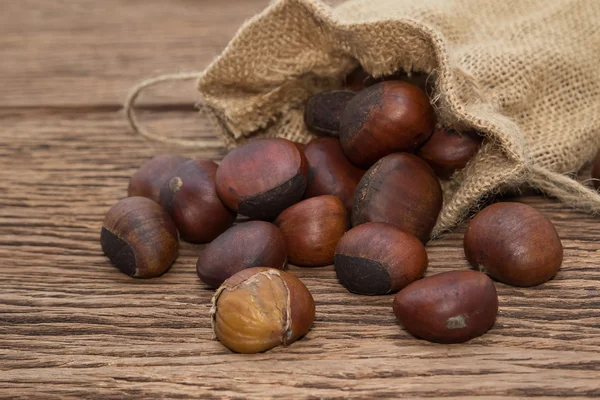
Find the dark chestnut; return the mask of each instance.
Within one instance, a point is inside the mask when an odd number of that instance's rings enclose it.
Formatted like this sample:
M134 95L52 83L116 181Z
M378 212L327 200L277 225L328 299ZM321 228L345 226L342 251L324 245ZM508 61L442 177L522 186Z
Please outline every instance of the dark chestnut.
M365 223L348 231L339 241L336 249L334 263L337 276L341 284L351 292L359 294L372 295L388 294L399 290L416 280L422 277L427 267L428 259L425 248L418 238L401 230L393 225L382 223Z
M541 284L553 278L559 270L563 259L563 248L559 237L552 223L543 215L532 207L521 203L509 202L492 204L479 212L470 222L464 237L464 250L469 263L475 268L488 274L495 279L510 285L527 287Z
M481 137L474 132L467 132L461 133L457 131L437 126L429 140L422 146L417 155L425 160L433 169L440 179L449 179L455 171L463 169L480 148L481 142Z
M288 208L277 217L275 223L281 230L286 241L289 263L301 266L322 266L332 264L337 243L348 227L348 213L343 203L336 196L320 196L304 200Z
M175 225L168 214L159 204L145 197L129 197L120 201L111 208L105 216L101 232L101 244L103 252L110 260L114 266L127 275L137 278L150 278L158 276L167 271L178 256L178 233Z
M230 228L205 247L200 254L196 267L199 278L205 283L214 288L218 288L227 278L244 269L260 266L281 269L285 268L287 256L285 241L281 230L271 223L260 221L249 221Z
M216 177L216 186L218 195L227 207L245 216L255 219L269 220L274 218L282 211L302 199L308 182L308 163L302 150L294 143L285 139L275 138L273 139L257 139L245 145L235 149L225 156L218 169Z
M348 160L344 154L340 143L337 138L317 138L309 143L305 148L305 152L310 168L310 175L307 189L304 197L308 198L323 195L333 195L339 198L350 211L351 209L353 200L354 192L360 180L366 171L356 167Z
M160 196L160 191L165 182L172 177L175 170L180 164L189 159L185 157L174 155L158 155L147 161L138 169L130 179L128 190L128 197L139 196L146 197L158 203Z
M215 184L215 179L218 165L210 160L190 160L181 164L174 172L174 176L163 185L160 194L160 203L169 213L173 219L183 239L190 242L199 243L206 243L211 241L226 230L233 224L236 215L225 206L217 195Z
M425 92L417 87L401 81L388 81L376 84L357 94L347 105L342 114L340 129L340 140L345 153L354 164L361 167L369 167L384 156L396 152L405 151L410 152L414 151L429 138L433 131L435 124L435 116L434 111Z
M357 94L353 91L337 90L339 91L322 92L310 97L305 108L304 118L305 124L308 130L320 136L339 136L341 115L348 102Z
M397 318L405 329L414 336L433 342L442 343L461 343L481 335L487 331L494 325L498 310L498 299L496 289L492 280L484 274L474 271L451 271L424 278L409 285L400 291L395 297L393 303L393 310Z
M597 190L600 188L600 151L599 151L592 162L592 165L591 176L593 179L592 183L594 188Z
M368 170L359 183L355 192L352 214L352 225L356 226L366 222L385 222L395 225L409 233L413 234L423 242L427 242L442 206L443 194L438 180L433 171L426 162L414 155L405 153L397 153L386 156L380 160Z

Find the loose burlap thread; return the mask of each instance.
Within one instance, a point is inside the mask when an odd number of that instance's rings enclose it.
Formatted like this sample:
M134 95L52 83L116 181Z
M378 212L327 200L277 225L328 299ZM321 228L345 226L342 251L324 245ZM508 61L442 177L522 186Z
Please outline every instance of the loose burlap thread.
M600 142L600 0L584 0L350 0L333 9L316 0L280 0L245 23L224 51L200 76L197 86L203 97L203 111L215 121L227 147L234 147L257 137L282 137L305 143L312 138L302 121L304 103L311 94L340 87L345 75L359 64L376 77L399 71L430 73L435 82L434 106L441 123L459 130L478 130L485 138L481 150L465 169L454 175L451 181L444 184L444 206L432 236L452 228L489 195L528 184L577 208L596 213L600 210L600 195L565 175L576 171L595 154Z

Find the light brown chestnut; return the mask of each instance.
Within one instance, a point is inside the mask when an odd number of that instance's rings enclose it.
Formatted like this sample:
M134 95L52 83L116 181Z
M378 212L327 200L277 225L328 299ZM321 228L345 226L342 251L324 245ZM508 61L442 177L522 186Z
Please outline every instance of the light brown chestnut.
M309 98L305 108L304 118L305 124L308 130L320 136L339 136L341 115L348 102L355 96L356 92L345 90L338 90L336 91L324 92L316 94Z
M592 181L593 185L593 186L597 191L600 187L600 151L599 151L592 162L592 165L591 176L594 180Z
M487 331L494 325L498 310L498 298L494 284L490 278L484 274L474 271L451 271L424 278L409 285L400 291L395 297L393 303L393 310L397 318L405 329L414 336L433 342L442 343L461 343L481 335Z
M147 161L138 169L130 179L128 190L128 197L139 196L146 197L159 203L160 191L165 182L172 177L175 169L182 163L190 159L177 155L158 155Z
M305 153L309 164L310 172L309 180L307 189L305 193L305 198L313 197L323 195L333 195L339 198L349 210L351 210L353 201L354 192L360 180L366 171L356 167L346 158L341 147L339 140L335 138L318 138L311 141L305 148Z
M258 139L235 149L225 156L218 169L216 177L216 186L218 195L228 208L253 219L270 220L274 218L282 211L302 199L308 182L308 163L303 151L294 143L285 139L277 138L273 139Z
M352 225L356 226L366 222L383 222L393 224L420 239L423 243L427 242L441 209L443 196L439 182L432 169L421 159L414 155L405 153L394 153L383 158L370 168L361 180L355 192L352 214Z
M196 267L199 278L205 283L214 288L218 288L224 281L236 273L244 269L260 266L281 269L285 268L287 256L285 241L280 229L268 222L260 221L249 221L230 228L205 247L200 254Z
M288 253L288 259L290 263L301 266L314 267L332 264L337 243L348 227L348 213L344 205L337 197L328 195L310 198L302 201L287 209L278 216L275 223L281 230L285 239Z
M109 210L105 217L101 231L101 244L104 254L110 259L111 263L123 273L136 278L150 278L158 276L167 271L178 256L178 233L175 225L168 214L159 204L145 197L129 197L120 201Z
M373 165L376 161L389 154L402 151L413 152L429 138L433 131L435 124L435 116L434 111L425 92L417 87L401 81L386 81L374 85L360 92L349 101L342 114L340 129L340 140L346 156L357 166L367 168Z
M541 284L553 278L559 270L563 259L563 248L559 237L552 223L543 215L533 208L522 203L506 202L491 205L479 212L470 222L464 237L464 250L469 263L475 268L488 274L496 280L515 286L533 286Z
M336 249L334 262L336 274L341 284L353 293L368 295L377 295L386 294L398 291L414 281L422 277L427 267L428 259L425 248L418 238L401 230L393 225L382 223L366 223L349 230L339 241Z
M313 323L315 315L315 305L312 295L303 283L290 273L276 269L258 267L242 270L226 280L216 293L212 300L211 317L213 327L216 337L230 350L240 353L258 353L280 345L287 346L308 333Z

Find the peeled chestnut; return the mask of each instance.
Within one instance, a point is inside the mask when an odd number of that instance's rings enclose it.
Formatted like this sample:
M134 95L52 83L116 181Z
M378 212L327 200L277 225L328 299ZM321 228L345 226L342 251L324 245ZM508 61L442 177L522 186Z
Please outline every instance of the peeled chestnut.
M432 169L421 159L414 155L405 153L396 153L386 156L380 160L368 170L359 183L355 192L352 214L352 225L356 226L366 222L384 222L392 224L414 235L424 243L428 241L442 206L443 195L439 182Z
M338 136L340 129L340 122L342 112L350 100L354 97L356 93L352 91L342 90L337 91L323 92L310 97L305 107L304 120L308 130L320 136Z
M199 278L205 283L214 288L218 288L229 277L244 269L260 266L281 269L285 268L287 256L285 242L281 230L271 223L260 221L249 221L230 228L205 247L199 256L196 267Z
M201 243L206 243L211 241L232 225L236 215L223 204L217 194L215 186L215 178L218 166L212 160L188 160L180 165L174 172L174 176L163 185L160 194L160 203L169 213L173 219L183 239L190 242Z
M159 204L145 197L129 197L120 201L109 210L105 217L101 232L101 245L104 253L111 261L114 266L127 275L137 278L152 278L162 274L168 270L177 257L178 253L178 233L175 225L168 214Z
M339 198L349 210L351 210L353 201L354 192L360 180L366 171L356 167L345 157L338 138L318 138L311 141L305 148L305 153L309 164L310 172L308 185L304 197L308 198L323 195L333 195Z
M563 259L563 248L559 237L552 223L543 215L533 208L522 203L506 202L491 205L479 212L470 222L464 237L464 250L469 263L475 268L490 275L492 278L510 285L527 287L541 284L553 278L559 270Z
M292 142L285 139L277 138L273 139L258 139L233 150L224 157L218 169L216 177L216 186L218 195L227 207L245 216L255 219L269 220L274 218L282 211L302 199L308 182L308 163L302 150Z
M443 343L461 343L481 335L487 331L494 325L498 310L498 298L494 284L490 278L484 274L474 271L451 271L424 278L409 285L400 291L395 297L393 303L393 310L397 318L406 330L413 335L432 342Z
M594 179L592 183L595 189L598 190L600 187L600 150L596 155L592 163L591 177Z
M308 333L313 323L315 315L315 305L312 295L303 283L291 273L271 268L256 267L242 270L226 280L213 297L211 312L212 325L217 338L232 351L240 353L258 353L282 344L286 346Z
M281 229L286 242L289 262L301 266L322 266L332 264L337 243L348 227L348 213L344 205L337 197L328 195L315 197L301 201L287 209L278 216L274 223Z
M425 92L417 87L401 81L386 81L374 85L358 93L347 105L342 114L340 129L340 140L346 156L357 166L368 168L381 158L391 153L403 151L410 152L414 151L429 138L433 131L435 124L435 116L434 111Z
M438 126L430 138L421 148L417 155L426 161L433 169L438 177L442 179L449 179L455 171L463 169L466 165L477 152L481 144L481 137L474 132L467 132L461 133L452 129L448 129Z
M353 293L369 295L377 295L395 292L422 277L427 267L428 259L425 247L416 237L401 230L393 225L382 223L365 223L350 230L342 237L336 248L334 265L337 276L341 284Z
M158 155L147 161L138 169L130 179L128 190L128 197L139 196L146 197L158 203L160 196L160 191L165 182L172 177L175 169L189 158L175 155Z

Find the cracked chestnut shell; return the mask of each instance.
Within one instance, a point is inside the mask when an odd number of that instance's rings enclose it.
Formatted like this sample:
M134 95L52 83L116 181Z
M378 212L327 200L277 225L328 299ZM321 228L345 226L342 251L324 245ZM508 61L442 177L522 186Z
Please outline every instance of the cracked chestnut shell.
M424 278L409 285L400 291L395 297L393 303L393 311L400 323L412 335L432 342L443 343L460 343L482 335L494 325L498 310L498 299L496 289L492 280L486 275L480 272L468 271L451 271Z
M402 151L410 152L414 151L429 138L433 131L435 124L435 114L428 97L424 91L413 85L399 81L386 81L374 85L358 93L347 105L342 114L340 129L340 140L346 156L356 165L365 168L372 166L376 161L389 154Z
M339 136L341 115L348 102L357 94L353 91L341 90L324 92L311 96L307 102L305 109L304 118L305 124L308 130L320 136Z
M405 153L395 153L381 159L367 171L359 183L355 192L352 214L352 225L356 226L366 222L383 222L392 224L419 238L423 243L427 242L437 219L442 206L443 195L440 184L432 169L428 166L426 162L414 155Z
M178 253L178 233L174 223L168 214L159 204L145 197L128 197L115 204L106 214L101 231L101 244L104 254L110 259L111 263L123 273L136 278L152 278L162 274L168 270L177 257Z
M229 210L222 202L217 194L215 186L215 179L218 165L210 160L189 160L179 165L174 174L163 186L160 193L160 203L170 214L183 239L190 242L199 243L206 243L211 241L226 230L233 224L236 214Z
M281 230L271 223L262 221L249 221L230 228L205 247L198 258L196 267L199 278L205 283L214 288L218 288L224 281L236 273L244 269L260 266L281 269L285 268L287 257L286 244Z
M159 202L160 196L160 191L165 182L172 177L175 170L178 166L189 159L178 155L158 155L147 161L135 172L130 179L128 189L128 197L139 196L146 197L156 202Z
M257 267L243 270L226 280L213 297L211 312L211 320L216 337L230 350L240 353L256 353L265 351L280 345L286 346L308 333L313 323L315 315L315 305L312 295L303 283L291 273L271 268Z
M465 254L470 264L475 268L487 273L493 278L509 285L527 287L541 284L553 278L559 270L563 259L563 249L562 244L554 226L546 217L532 207L521 203L509 202L503 202L490 205L478 213L470 222L464 237L464 246Z
M393 225L382 223L365 223L348 231L341 239L337 245L334 262L336 274L341 284L353 293L368 295L377 295L386 294L398 291L414 281L422 277L427 267L428 259L425 248L418 238L401 230Z
M269 220L274 218L282 211L302 199L308 182L308 163L302 150L294 143L286 139L276 138L274 139L258 139L233 150L224 157L217 171L216 180L217 193L227 207L243 215L254 219Z

